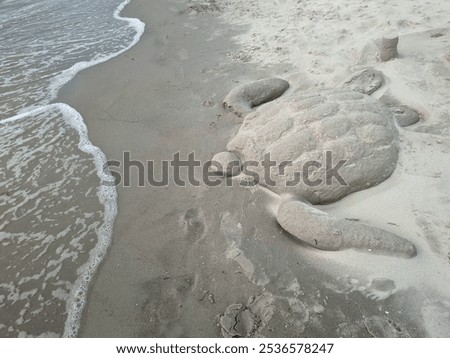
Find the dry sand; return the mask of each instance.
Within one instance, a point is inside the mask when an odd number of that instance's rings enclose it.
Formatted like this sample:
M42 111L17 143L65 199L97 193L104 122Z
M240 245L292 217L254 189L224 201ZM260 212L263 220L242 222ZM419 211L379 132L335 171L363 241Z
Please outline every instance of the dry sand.
M281 230L274 218L278 197L257 188L197 187L137 187L136 182L129 188L119 187L119 213L114 232L113 243L92 287L81 330L81 336L110 337L150 336L155 337L210 337L236 335L281 337L318 336L367 337L450 336L450 290L445 286L450 276L449 200L450 154L449 136L450 34L446 16L449 5L435 1L427 5L414 1L391 1L385 4L347 1L338 6L328 1L193 1L133 0L123 15L139 18L148 25L138 45L119 57L82 72L62 90L58 99L76 108L86 120L91 141L102 149L110 160L121 160L123 151L129 151L135 160L169 160L179 151L184 159L192 150L200 160L207 160L220 151L239 129L239 120L222 109L221 102L230 89L238 83L274 76L285 78L300 89L332 87L361 66L373 66L388 77L385 86L373 95L386 101L406 104L422 112L423 120L402 133L400 161L392 177L377 187L353 194L322 209L339 217L349 218L390 231L411 240L418 248L418 256L409 260L350 251L322 252L301 244ZM376 57L376 41L392 27L400 33L399 58L382 64Z

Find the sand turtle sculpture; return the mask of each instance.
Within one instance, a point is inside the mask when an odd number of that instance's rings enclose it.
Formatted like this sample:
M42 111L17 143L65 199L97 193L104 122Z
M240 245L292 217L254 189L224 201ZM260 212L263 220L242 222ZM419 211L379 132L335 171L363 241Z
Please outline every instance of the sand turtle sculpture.
M419 119L417 112L403 106L391 108L371 96L383 83L383 74L371 69L367 69L352 76L337 88L315 92L302 92L289 90L290 84L283 79L273 78L240 85L232 90L224 99L223 106L244 120L237 134L227 145L227 151L216 154L213 158L213 170L224 175L233 176L250 170L246 163L251 163L252 174L259 184L280 195L281 200L275 217L282 228L300 240L322 250L339 250L352 248L405 257L414 257L417 249L411 242L390 232L351 220L337 218L322 211L318 206L335 202L352 193L375 186L389 178L395 169L399 153L399 126L411 125ZM333 177L337 168L324 164L331 159L333 163L341 163L339 168L340 180ZM265 166L261 165L269 154L273 165L269 167L269 177ZM308 177L307 181L299 178L299 174Z

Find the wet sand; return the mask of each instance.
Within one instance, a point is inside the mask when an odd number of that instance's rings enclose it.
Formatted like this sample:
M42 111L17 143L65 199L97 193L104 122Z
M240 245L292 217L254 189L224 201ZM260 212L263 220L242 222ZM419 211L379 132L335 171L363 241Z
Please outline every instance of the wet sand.
M277 226L273 213L277 198L257 188L191 186L137 187L137 178L133 175L131 187L118 186L119 208L112 244L91 289L80 332L82 337L217 337L231 335L281 337L318 337L423 336L428 334L420 324L420 305L405 312L405 304L413 296L422 302L425 295L408 286L396 291L388 279L347 266L331 256L301 244ZM102 149L109 160L121 160L124 151L129 151L133 160L158 162L172 159L174 153L180 152L182 159L195 150L196 159L207 161L216 153L225 149L226 144L239 128L238 120L222 109L221 101L236 83L273 76L281 76L291 70L291 65L284 64L256 67L250 63L231 61L232 56L240 50L231 37L246 30L220 21L216 7L200 8L194 16L187 1L133 0L122 16L137 17L146 23L146 31L137 45L121 56L82 72L61 90L58 101L67 103L78 110L86 121L91 141ZM358 253L347 251L345 258L359 262ZM388 219L379 213L378 218L386 227ZM242 322L232 330L229 320Z

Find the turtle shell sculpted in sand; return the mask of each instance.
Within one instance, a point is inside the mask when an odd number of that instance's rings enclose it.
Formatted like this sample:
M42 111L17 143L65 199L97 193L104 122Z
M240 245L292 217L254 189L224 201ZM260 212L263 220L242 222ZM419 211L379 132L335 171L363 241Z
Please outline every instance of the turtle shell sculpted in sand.
M224 100L224 107L244 120L238 132L228 143L227 150L237 160L244 164L243 171L250 162L258 183L281 196L277 217L278 222L287 231L302 241L324 250L337 250L351 248L394 254L410 257L415 256L417 250L411 242L387 231L332 216L313 206L335 202L352 193L375 186L389 178L395 169L399 153L399 126L396 121L396 115L399 111L389 107L367 94L357 79L369 80L370 93L374 92L374 85L381 87L381 74L374 72L368 75L366 71L362 76L354 76L340 88L323 90L318 92L288 92L289 82L277 78L261 80L239 86L232 90ZM267 166L260 164L271 160L270 175L267 175ZM226 158L222 152L212 159ZM237 174L236 170L223 172ZM300 180L299 175L308 178Z

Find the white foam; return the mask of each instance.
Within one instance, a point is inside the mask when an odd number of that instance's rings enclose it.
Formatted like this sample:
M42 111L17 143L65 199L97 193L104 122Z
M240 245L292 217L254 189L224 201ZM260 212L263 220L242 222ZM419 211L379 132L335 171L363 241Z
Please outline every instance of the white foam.
M71 337L76 335L78 331L82 312L86 302L88 286L98 266L104 257L111 242L114 221L117 214L117 194L115 186L100 185L97 196L104 209L102 222L97 232L97 241L94 247L89 254L89 260L82 266L78 268L77 273L78 277L72 286L69 299L67 302L67 316L65 327L64 336ZM50 116L58 112L62 114L61 118L72 128L75 129L79 137L78 148L83 152L88 154L92 157L95 164L96 173L101 182L113 182L113 177L109 173L105 164L107 160L103 152L89 141L87 128L80 114L73 108L65 104L59 103L48 105L10 118L0 122L3 125L24 120L26 121L24 125L28 124L27 117L42 115ZM53 262L49 261L47 266L55 267L54 271L47 273L45 280L59 275L62 261L72 255L77 255L76 252L58 252L59 248L56 252L58 258ZM32 199L29 194L15 209L36 197L41 191L41 189L34 194ZM10 287L9 292L16 292L16 287ZM45 234L39 240L41 241L45 239ZM37 279L34 276L28 279ZM58 117L52 117L54 121ZM18 285L24 282L19 281ZM8 297L11 300L15 297Z
M54 78L50 85L48 99L50 101L55 99L60 89L67 83L76 76L76 74L85 69L105 62L120 55L121 54L127 51L137 44L145 30L145 23L135 18L121 17L120 14L125 7L132 0L125 0L116 10L113 15L116 19L127 22L136 32L133 41L125 48L117 52L106 55L102 55L90 61L83 61L77 63Z
M104 206L104 221L98 232L98 241L96 246L90 253L90 260L82 267L78 270L79 274L78 278L73 287L70 298L68 302L68 314L63 335L65 337L77 337L83 310L86 304L88 288L94 274L105 256L108 249L111 243L114 221L117 214L117 193L114 186L109 186L101 185L98 194L100 201ZM114 14L114 18L128 22L130 26L135 29L136 34L131 44L122 50L113 54L101 57L87 63L82 62L73 66L69 69L63 72L54 82L55 87L51 87L51 90L55 91L55 97L57 92L63 85L69 81L80 71L87 68L107 61L127 51L138 43L145 29L145 25L142 21L133 18L121 17L120 14L130 0L126 0L118 6ZM104 165L107 161L103 152L89 141L88 136L87 128L81 115L70 106L63 104L59 104L61 109L67 116L72 126L77 129L80 136L80 143L79 148L83 151L91 154L94 158L98 175L101 180L109 182L113 181L113 177L105 171Z
M90 260L83 266L78 269L79 276L73 287L70 298L68 302L68 316L66 320L64 335L66 337L73 337L77 335L82 314L87 298L87 291L92 278L105 255L111 243L114 221L117 214L117 195L116 188L112 186L101 185L97 193L100 200L104 207L104 221L98 232L98 242L94 248L90 253ZM64 114L64 117L70 125L78 131L80 138L79 149L93 156L98 176L103 181L109 182L113 181L113 177L105 171L104 165L107 161L103 152L89 141L87 128L81 115L71 107L65 104L56 104Z
M16 0L12 7L0 2L0 22L5 23L4 35L1 42L3 56L0 60L2 71L2 94L0 98L0 118L4 118L48 104L54 101L60 88L83 69L108 60L124 52L137 43L145 28L145 24L136 19L122 18L119 14L129 1L113 0L106 2L90 2L86 0L73 1L63 0L57 2L46 0L40 1L38 5L29 3L25 0ZM34 33L33 40L29 38L30 28ZM49 16L55 17L54 21L47 21Z

